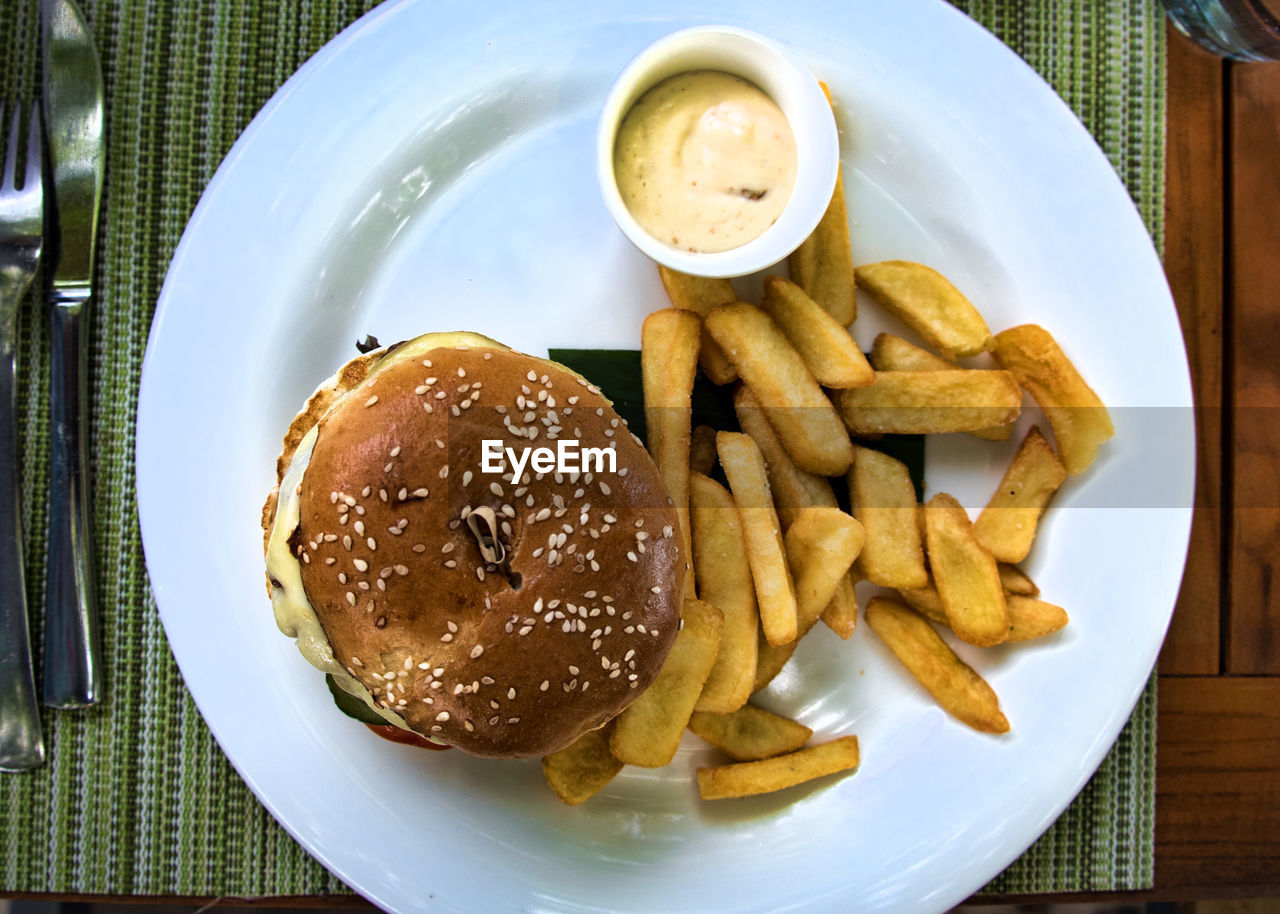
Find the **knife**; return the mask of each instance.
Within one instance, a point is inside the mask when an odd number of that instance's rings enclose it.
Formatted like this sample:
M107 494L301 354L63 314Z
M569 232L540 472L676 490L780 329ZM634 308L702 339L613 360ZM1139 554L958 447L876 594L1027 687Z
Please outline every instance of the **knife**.
M104 93L100 62L84 17L72 0L42 0L44 120L51 167L55 215L49 300L51 320L51 371L50 404L52 449L50 476L49 532L43 689L44 704L62 708L87 707L99 699L102 679L89 517L85 422L87 341L83 326L92 302L96 232L104 173Z

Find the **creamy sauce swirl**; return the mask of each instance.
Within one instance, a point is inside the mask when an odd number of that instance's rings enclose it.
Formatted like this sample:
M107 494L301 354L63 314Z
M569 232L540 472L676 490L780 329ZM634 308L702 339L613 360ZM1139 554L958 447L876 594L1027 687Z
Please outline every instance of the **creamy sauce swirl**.
M758 87L739 77L722 71L702 70L674 75L648 90L623 117L614 149L614 172L622 199L637 222L654 237L677 248L700 252L716 252L734 249L760 236L776 221L790 199L796 178L797 150L791 126L778 106Z

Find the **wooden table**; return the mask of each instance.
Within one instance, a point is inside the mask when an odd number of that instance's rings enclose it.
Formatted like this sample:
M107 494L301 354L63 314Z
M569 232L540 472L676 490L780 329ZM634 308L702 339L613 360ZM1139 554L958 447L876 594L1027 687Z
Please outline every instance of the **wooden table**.
M1168 66L1166 269L1185 335L1198 410L1198 461L1195 515L1184 582L1160 661L1157 780L1155 889L1132 897L1166 900L1280 896L1280 582L1272 579L1280 570L1280 226L1280 64L1229 63L1202 51L1170 28Z

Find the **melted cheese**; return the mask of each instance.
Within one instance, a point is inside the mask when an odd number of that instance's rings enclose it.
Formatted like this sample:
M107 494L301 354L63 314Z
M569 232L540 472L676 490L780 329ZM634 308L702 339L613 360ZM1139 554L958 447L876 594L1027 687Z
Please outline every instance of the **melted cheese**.
M300 561L289 548L289 540L300 525L300 487L318 435L318 424L309 430L300 443L281 482L266 552L266 568L271 584L271 601L276 624L282 633L294 639L302 656L316 668L330 675L344 691L364 701L366 705L390 724L408 730L408 725L399 715L377 704L369 690L338 661L303 586ZM405 342L374 363L361 387L365 386L384 369L404 359L419 358L433 350L445 348L484 348L504 350L509 348L482 335L466 332L426 334ZM321 385L320 389L336 386L336 374Z

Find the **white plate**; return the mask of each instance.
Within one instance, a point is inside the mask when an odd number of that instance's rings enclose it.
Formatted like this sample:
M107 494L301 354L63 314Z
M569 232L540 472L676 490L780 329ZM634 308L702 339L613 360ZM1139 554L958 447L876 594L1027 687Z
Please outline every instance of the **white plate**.
M915 912L947 909L1001 870L1053 821L1091 774L1124 722L1152 667L1178 587L1188 539L1193 458L1188 371L1175 312L1150 240L1108 162L1061 101L1013 53L942 2L790 4L785 16L718 2L616 2L512 5L393 3L360 20L305 65L244 132L203 197L171 266L152 330L140 400L137 447L139 504L151 582L182 674L221 746L257 796L308 850L357 890L385 908L479 911L878 909ZM707 754L690 739L670 768L627 772L583 809L564 808L543 785L537 763L497 763L388 745L340 717L318 676L275 629L263 587L259 513L285 424L315 384L349 356L366 332L388 341L434 329L476 329L539 355L549 346L636 347L641 316L664 301L654 270L622 240L597 197L591 154L594 117L609 81L635 52L662 33L702 21L743 25L791 43L838 98L856 259L906 258L930 262L966 289L996 329L1033 319L1050 327L1114 411L1118 434L1092 472L1070 482L1053 508L1030 568L1048 598L1069 607L1073 624L1046 644L965 653L995 685L1014 730L1004 738L979 735L944 716L864 630L844 644L823 630L806 642L770 700L814 726L819 737L858 733L864 760L859 773L758 800L700 804L691 770ZM967 440L930 453L930 483L982 504L1008 452Z

